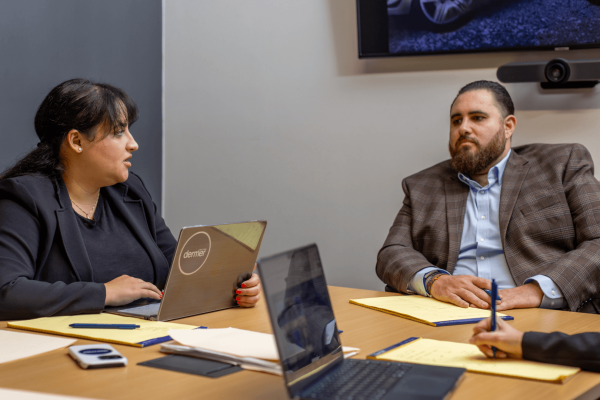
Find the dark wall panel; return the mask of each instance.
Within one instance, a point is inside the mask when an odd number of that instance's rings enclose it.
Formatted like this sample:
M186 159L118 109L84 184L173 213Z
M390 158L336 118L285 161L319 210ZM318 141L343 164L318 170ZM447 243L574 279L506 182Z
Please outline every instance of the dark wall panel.
M161 206L162 150L162 0L105 0L99 1L67 0L0 0L0 170L3 170L36 145L38 141L33 128L33 119L38 106L52 87L67 79L81 77L116 85L130 94L137 103L140 110L140 117L131 130L141 149L134 153L132 170L142 176L156 204Z

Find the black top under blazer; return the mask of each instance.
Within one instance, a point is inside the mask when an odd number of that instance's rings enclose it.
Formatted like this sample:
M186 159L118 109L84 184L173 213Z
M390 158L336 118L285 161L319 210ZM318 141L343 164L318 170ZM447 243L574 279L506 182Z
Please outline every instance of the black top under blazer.
M95 282L92 267L77 222L66 187L62 179L55 181L38 174L0 180L0 320L15 320L60 315L67 315L102 312L106 294L104 283ZM112 211L123 220L148 254L154 269L154 284L160 289L164 288L176 245L176 241L164 222L141 179L130 171L128 181L101 189L101 195L110 203Z

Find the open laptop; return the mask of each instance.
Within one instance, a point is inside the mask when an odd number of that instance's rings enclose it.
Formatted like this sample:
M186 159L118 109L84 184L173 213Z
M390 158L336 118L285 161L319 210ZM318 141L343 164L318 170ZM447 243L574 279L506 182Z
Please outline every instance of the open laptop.
M250 278L259 252L267 222L263 221L251 221L239 223L217 225L185 227L181 230L165 288L162 300L142 299L121 307L105 307L105 312L159 321L166 321L229 308L236 307L236 290L242 282Z
M386 399L443 399L449 396L463 376L465 369L419 365L384 361L344 359L341 343L317 246L313 244L285 252L257 261L266 301L283 371L284 381L292 399L367 399L371 400Z

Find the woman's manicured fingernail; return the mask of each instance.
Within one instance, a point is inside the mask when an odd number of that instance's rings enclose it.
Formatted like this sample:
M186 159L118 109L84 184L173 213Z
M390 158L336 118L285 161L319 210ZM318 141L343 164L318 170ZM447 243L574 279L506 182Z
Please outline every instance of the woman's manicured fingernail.
M239 290L236 290L237 295L238 294L241 294L241 290L237 289Z
M236 300L239 301L240 299L240 297L237 297Z
M242 282L241 287L246 287L246 285L247 284L243 283Z

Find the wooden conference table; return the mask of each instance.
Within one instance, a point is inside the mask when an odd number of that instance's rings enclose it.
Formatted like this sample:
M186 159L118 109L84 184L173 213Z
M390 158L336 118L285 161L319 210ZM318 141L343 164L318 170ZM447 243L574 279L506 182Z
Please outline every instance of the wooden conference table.
M287 399L287 394L281 377L264 373L245 371L214 379L140 366L135 364L163 356L157 345L142 349L128 346L114 345L129 361L128 367L99 370L81 370L64 349L0 365L0 387L102 399L141 399L200 398ZM360 347L361 351L356 358L364 358L369 354L412 336L466 343L471 335L473 324L437 328L350 304L348 299L398 295L390 293L338 287L330 287L330 291L343 345ZM452 400L480 398L491 399L596 399L600 397L600 373L581 372L564 384L550 383L469 373L452 396ZM559 330L570 334L593 330L600 331L600 316L539 309L528 309L504 312L515 317L511 324L524 331L533 330L549 332ZM255 309L231 309L183 319L176 322L213 328L233 327L271 333L265 302L261 301ZM93 342L79 339L76 344L88 344ZM0 322L0 329L6 329L6 322Z

